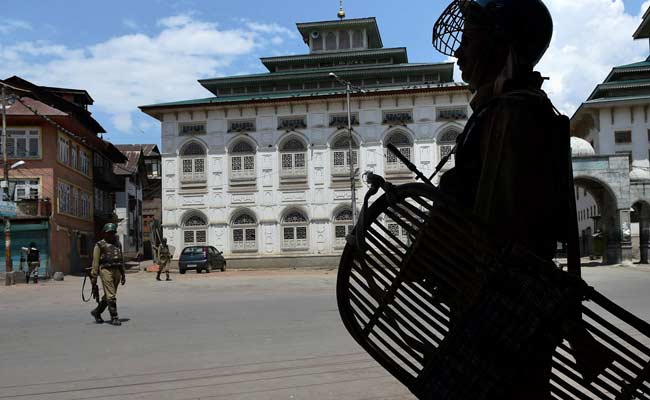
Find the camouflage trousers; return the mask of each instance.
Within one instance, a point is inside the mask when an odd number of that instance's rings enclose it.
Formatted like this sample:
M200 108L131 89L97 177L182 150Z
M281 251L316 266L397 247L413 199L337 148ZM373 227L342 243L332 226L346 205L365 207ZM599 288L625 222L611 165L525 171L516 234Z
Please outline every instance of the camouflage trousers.
M100 270L100 278L103 286L104 292L104 299L109 303L116 303L116 295L118 286L120 283L122 276L121 272L119 268L111 267L106 268L102 267Z

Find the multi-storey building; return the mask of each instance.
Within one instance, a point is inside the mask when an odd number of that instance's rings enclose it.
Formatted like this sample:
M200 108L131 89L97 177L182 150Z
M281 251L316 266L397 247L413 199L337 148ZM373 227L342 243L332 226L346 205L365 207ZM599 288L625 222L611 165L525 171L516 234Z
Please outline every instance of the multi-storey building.
M391 142L425 173L431 173L442 156L452 148L468 117L470 92L464 84L453 83L453 63L409 63L406 48L384 48L375 18L363 18L297 24L300 35L309 48L309 54L261 58L269 73L201 80L200 84L212 93L213 97L140 107L145 112L162 122L162 193L164 234L178 254L184 246L209 243L224 251L231 265L272 265L273 259L285 265L336 263L352 223L350 163L356 171L356 196L358 208L366 190L359 176L369 169L396 183L411 181L414 177L386 147ZM330 72L364 90L352 93L350 105L353 130L350 137L347 131L347 108L345 86L331 77ZM391 230L398 226L387 221Z
M585 202L578 210L579 216L589 215L594 221L593 230L603 230L609 247L622 243L623 258L628 259L640 251L640 259L647 263L650 244L650 89L650 58L640 62L614 67L602 83L597 85L586 101L582 103L571 119L572 134L588 142L584 147L593 146L591 155L584 153L574 160L574 170L577 166L577 182L581 188L593 197L593 201ZM650 39L650 9L644 15L642 23L633 35L634 39ZM612 165L622 163L621 173L611 171ZM590 173L601 169L603 173Z
M122 244L125 258L130 259L141 259L143 255L143 188L147 183L147 174L142 150L139 146L134 150L133 145L115 145L127 159L126 163L114 164L113 172L121 178L121 188L115 193L116 201L116 213L119 222L117 234Z
M147 180L142 189L143 248L142 252L144 259L149 259L153 258L151 239L151 225L154 221L161 222L162 218L161 179L161 156L157 145L153 144L134 144L130 145L119 145L120 149L132 151L142 151Z
M97 154L111 161L122 161L121 155L111 151L108 145L96 135L105 131L87 109L94 101L85 90L38 86L15 76L2 81L10 86L7 91L18 98L7 110L7 146L10 163L21 160L26 162L21 166L10 171L10 188L15 183L15 196L18 208L18 217L12 220L11 252L14 271L19 270L20 249L34 240L41 252L41 275L50 275L55 272L80 272L90 265L90 253L95 231L94 210L94 182L93 160ZM4 251L0 258L0 269L5 270ZM4 236L0 245L4 246Z

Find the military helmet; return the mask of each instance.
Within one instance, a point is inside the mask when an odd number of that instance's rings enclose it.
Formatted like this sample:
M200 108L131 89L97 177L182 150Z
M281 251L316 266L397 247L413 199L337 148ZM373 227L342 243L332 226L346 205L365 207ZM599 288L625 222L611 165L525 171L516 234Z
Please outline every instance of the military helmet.
M495 40L514 47L520 62L533 68L546 51L550 43L553 30L552 18L547 8L541 0L454 0L445 10L435 23L433 30L433 46L440 52L448 56L453 56L460 44L466 20L494 36Z
M116 233L117 231L117 225L113 223L108 223L106 224L105 224L102 230L102 232L109 233Z

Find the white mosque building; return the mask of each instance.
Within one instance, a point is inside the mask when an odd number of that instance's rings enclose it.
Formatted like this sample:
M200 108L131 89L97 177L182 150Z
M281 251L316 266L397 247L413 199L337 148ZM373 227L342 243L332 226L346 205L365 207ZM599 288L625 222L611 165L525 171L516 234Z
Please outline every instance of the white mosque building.
M412 181L414 176L385 147L391 142L422 171L430 174L443 155L450 151L470 114L469 102L471 95L466 85L453 82L453 63L409 63L406 47L385 48L375 18L346 19L339 15L339 20L299 23L296 27L309 50L309 54L262 58L267 73L200 80L200 84L214 96L206 98L143 106L141 110L161 122L162 146L162 194L164 234L175 248L175 258L185 246L207 244L222 250L232 266L267 266L336 265L352 223L350 162L356 172L356 201L359 209L366 189L360 178L364 171L371 170L396 183ZM351 95L352 155L348 149L346 87L330 77L332 72L364 91L355 90Z

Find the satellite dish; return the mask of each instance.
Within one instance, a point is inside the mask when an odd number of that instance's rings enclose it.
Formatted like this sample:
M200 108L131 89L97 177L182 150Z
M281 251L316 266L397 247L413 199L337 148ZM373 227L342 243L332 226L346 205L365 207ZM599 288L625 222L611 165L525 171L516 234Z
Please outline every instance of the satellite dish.
M314 39L318 39L320 36L320 32L316 31L312 31L314 32L311 32L311 38Z

